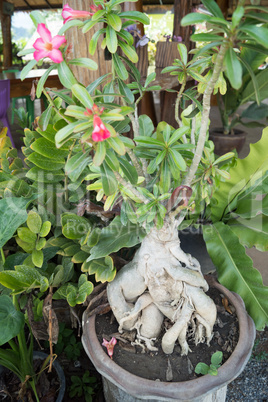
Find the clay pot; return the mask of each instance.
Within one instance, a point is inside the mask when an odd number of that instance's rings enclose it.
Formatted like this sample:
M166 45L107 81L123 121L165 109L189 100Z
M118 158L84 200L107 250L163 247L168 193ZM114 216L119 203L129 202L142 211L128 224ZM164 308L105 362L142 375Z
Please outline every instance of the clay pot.
M209 139L213 141L215 147L214 150L215 154L219 156L231 151L236 150L238 154L242 149L245 143L246 137L246 133L240 130L236 129L234 129L234 135L228 134L230 135L224 135L223 133L223 129L221 128L216 128L212 130L211 130L209 134Z
M144 379L130 373L125 370L108 357L101 346L97 338L95 330L95 316L89 317L86 310L83 316L83 331L82 342L85 350L98 372L102 375L104 392L104 395L107 402L127 402L150 401L156 402L161 401L165 401L210 402L214 401L221 402L225 401L227 388L227 384L234 380L243 370L250 357L255 337L255 327L253 321L247 314L241 297L225 288L214 280L210 285L217 288L229 301L235 307L239 325L239 338L237 346L228 360L219 368L217 376L206 375L193 380L180 382L161 382Z

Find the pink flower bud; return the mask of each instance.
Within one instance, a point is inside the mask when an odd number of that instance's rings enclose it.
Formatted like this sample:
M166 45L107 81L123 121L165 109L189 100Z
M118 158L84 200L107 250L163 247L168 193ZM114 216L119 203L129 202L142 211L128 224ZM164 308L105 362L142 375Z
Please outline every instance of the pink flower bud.
M108 354L111 359L112 359L114 348L115 344L116 346L117 341L115 337L112 337L112 338L109 342L103 338L103 341L102 346L106 347L107 349Z

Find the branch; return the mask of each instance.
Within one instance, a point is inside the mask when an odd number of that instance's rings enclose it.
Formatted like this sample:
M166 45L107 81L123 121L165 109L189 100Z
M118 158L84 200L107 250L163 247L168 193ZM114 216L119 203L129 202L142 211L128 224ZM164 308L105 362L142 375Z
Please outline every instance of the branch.
M212 76L208 84L204 93L203 100L203 110L202 115L201 126L199 136L195 153L190 169L187 175L183 184L190 187L193 180L201 159L205 143L208 126L210 109L210 101L213 90L216 83L222 70L224 56L228 48L228 44L225 40L220 48L219 52L217 56Z
M185 78L181 85L181 87L177 95L175 106L175 119L178 124L178 125L180 128L182 124L180 119L179 118L179 105L183 92L185 88L186 83L186 79Z
M137 197L140 201L146 204L150 201L144 196L130 183L125 180L119 173L114 171L114 174L119 183L124 187L133 193L133 195Z

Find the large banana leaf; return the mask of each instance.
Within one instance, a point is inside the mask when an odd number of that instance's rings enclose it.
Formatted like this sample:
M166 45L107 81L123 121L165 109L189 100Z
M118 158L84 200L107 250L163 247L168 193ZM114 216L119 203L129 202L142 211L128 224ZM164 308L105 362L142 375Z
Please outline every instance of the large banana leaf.
M258 84L259 91L260 97L260 102L268 97L268 69L266 68L256 75L256 80ZM250 80L248 84L242 93L241 98L242 99L241 104L243 104L250 101L255 101L256 99L254 86L252 80Z
M206 244L208 252L213 262L217 269L218 277L219 281L230 290L239 294L244 301L247 310L249 314L254 320L257 330L262 330L268 323L268 287L264 286L261 275L258 270L254 268L251 258L246 255L245 249L240 243L238 238L227 225L222 222L218 222L213 225L203 227L203 234Z
M226 214L236 208L237 204L237 200L245 191L249 192L250 187L255 188L257 183L260 192L264 182L268 168L268 160L267 156L268 142L268 127L263 130L262 138L256 144L251 144L249 155L243 159L238 159L237 165L231 168L229 172L230 174L230 179L220 183L212 198L211 209L211 217L214 222L222 220Z
M265 252L263 251L268 251L268 217L261 214L253 218L249 219L244 219L240 218L229 221L228 224L233 232L237 235L241 244L249 248L255 247L259 250Z

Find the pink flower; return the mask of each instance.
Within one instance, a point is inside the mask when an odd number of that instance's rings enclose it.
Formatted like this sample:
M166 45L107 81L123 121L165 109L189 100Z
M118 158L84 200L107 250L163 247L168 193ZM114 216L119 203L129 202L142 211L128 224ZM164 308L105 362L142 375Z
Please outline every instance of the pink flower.
M112 359L114 348L115 344L116 346L117 341L115 337L112 337L112 338L109 342L103 338L103 343L101 344L107 348L107 350L108 354L111 359Z
M96 142L98 142L103 141L111 136L110 132L109 131L104 125L102 121L98 115L94 115L93 121L93 125L94 129L92 135L92 140Z
M85 18L90 17L95 14L93 13L85 11L75 10L70 7L69 7L68 3L65 5L64 5L62 13L62 16L64 20L64 24L68 21L74 19L81 18ZM91 8L93 7L92 5Z
M67 42L64 36L57 35L52 38L51 32L47 29L44 23L40 23L42 24L38 24L37 31L41 38L39 38L34 42L33 46L36 50L34 53L34 59L38 61L43 58L47 57L56 63L60 63L64 60L61 52L58 48L63 44Z

